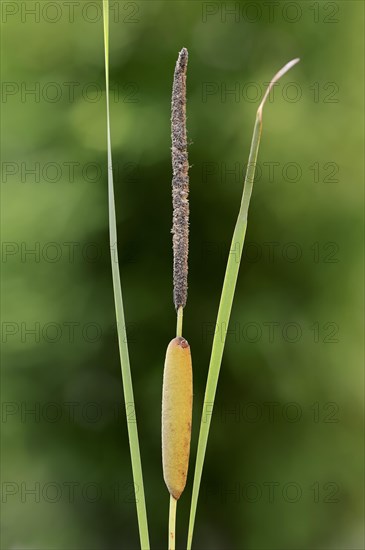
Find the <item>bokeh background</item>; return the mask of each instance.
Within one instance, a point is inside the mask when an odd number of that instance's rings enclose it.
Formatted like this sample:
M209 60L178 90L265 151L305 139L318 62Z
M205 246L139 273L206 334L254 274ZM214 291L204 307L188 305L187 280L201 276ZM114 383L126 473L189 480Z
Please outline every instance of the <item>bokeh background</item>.
M166 346L175 333L175 315L172 301L170 97L174 65L181 46L189 48L188 89L188 121L191 188L191 226L189 296L184 319L184 334L191 344L194 367L194 414L191 465L194 459L211 344L229 245L238 209L256 110L267 82L285 62L298 55L302 60L276 88L274 100L265 107L263 136L243 258L221 372L198 508L194 546L203 550L363 549L363 231L363 2L120 2L111 0L111 114L120 262L152 548L166 548L168 495L162 478L160 444L160 407L163 363ZM102 550L138 549L138 537L117 342L108 241L105 94L101 2L2 2L2 360L2 549ZM178 548L185 546L193 470L191 466L188 485L178 507Z

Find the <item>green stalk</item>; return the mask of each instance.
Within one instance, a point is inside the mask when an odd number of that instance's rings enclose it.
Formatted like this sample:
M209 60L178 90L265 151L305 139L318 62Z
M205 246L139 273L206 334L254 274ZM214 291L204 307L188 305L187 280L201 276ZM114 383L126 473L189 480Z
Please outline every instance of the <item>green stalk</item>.
M176 336L178 337L182 337L183 318L183 308L181 307L179 307L177 314L177 325Z
M283 67L274 77L270 83L257 112L249 156L241 204L231 244L231 250L239 250L239 261L236 255L229 254L218 312L216 329L214 336L203 407L200 429L194 477L192 495L188 533L187 549L191 550L197 505L211 419L211 414L214 403L225 342L226 332L223 337L219 327L228 326L240 264L247 226L247 219L250 200L252 192L262 127L262 115L263 107L270 92L275 83L292 67L300 60L294 59ZM205 413L209 410L209 414Z
M171 495L170 494L169 515L169 531L168 546L168 550L175 550L176 538L176 520L177 504L177 500Z
M176 522L177 504L177 500L170 494L169 515L169 526L168 549L171 550L175 550L176 538ZM183 307L179 307L177 314L177 324L176 337L182 337L183 319Z
M111 254L112 274L116 315L118 331L118 337L124 397L127 417L127 424L133 477L136 496L136 502L141 550L150 550L143 480L137 426L136 415L134 422L128 421L127 406L130 414L130 406L135 411L133 390L127 341L126 337L124 311L120 278L117 245L117 233L112 162L110 122L109 91L109 0L103 0L104 43L105 57L106 98L107 114L107 127L108 193L109 215L109 227Z

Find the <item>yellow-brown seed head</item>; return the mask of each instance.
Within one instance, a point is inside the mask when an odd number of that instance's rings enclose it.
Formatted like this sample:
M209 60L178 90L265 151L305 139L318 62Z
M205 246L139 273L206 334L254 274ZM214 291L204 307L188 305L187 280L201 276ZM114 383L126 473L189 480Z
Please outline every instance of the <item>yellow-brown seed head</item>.
M162 406L162 454L164 479L170 493L175 499L179 499L185 487L187 476L190 448L192 413L192 400L193 396L192 383L192 367L190 347L187 341L181 337L176 337L169 343L166 354L164 372Z

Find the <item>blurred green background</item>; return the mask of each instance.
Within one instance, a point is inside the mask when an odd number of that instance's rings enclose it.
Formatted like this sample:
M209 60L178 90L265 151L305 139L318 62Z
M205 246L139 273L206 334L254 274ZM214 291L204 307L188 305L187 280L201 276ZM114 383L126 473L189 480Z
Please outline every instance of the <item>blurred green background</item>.
M192 348L194 372L194 415L191 464L188 485L178 507L178 548L184 548L199 423L213 332L229 245L239 205L255 114L266 83L282 65L297 55L302 60L275 89L275 101L266 105L258 172L250 210L248 232L225 351L198 507L194 547L203 550L363 549L363 230L363 2L118 2L111 0L111 108L120 262L152 548L166 548L168 499L161 472L160 411L163 361L167 344L174 335L175 315L172 300L170 98L173 71L179 49L189 49L188 96L191 226L189 296L184 318L184 333ZM101 2L43 2L2 2L2 426L2 549L109 550L138 548L138 535L123 401L111 278L107 209L105 92Z

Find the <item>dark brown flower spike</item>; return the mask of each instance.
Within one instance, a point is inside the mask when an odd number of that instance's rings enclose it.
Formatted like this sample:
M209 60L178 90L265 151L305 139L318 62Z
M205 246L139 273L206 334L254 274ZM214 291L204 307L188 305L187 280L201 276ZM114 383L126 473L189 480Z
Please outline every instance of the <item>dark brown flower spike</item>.
M172 229L173 239L173 268L174 302L176 310L185 307L187 298L188 255L189 233L189 204L188 200L189 188L189 179L188 172L189 168L187 146L186 117L186 75L188 59L188 50L184 47L179 54L175 69L172 94L171 117L172 159L173 176L172 181L173 211L173 225Z

